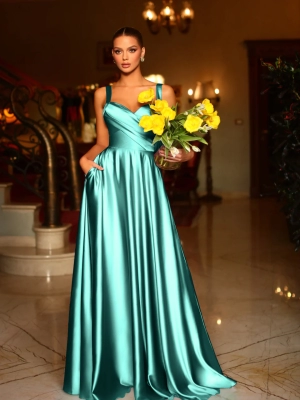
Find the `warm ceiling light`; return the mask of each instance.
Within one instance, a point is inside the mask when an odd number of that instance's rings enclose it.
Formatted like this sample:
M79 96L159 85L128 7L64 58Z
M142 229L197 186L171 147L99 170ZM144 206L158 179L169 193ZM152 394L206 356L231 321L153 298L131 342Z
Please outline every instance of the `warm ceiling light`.
M142 14L144 18L148 24L150 30L152 34L157 34L162 26L166 28L171 35L173 26L177 26L180 32L185 33L189 31L192 19L194 18L194 12L189 1L183 1L183 7L181 13L179 14L176 13L173 6L173 0L163 0L163 7L158 15L154 12L155 6L152 1L145 2L145 8Z
M181 17L182 19L186 19L188 18L193 19L194 17L194 12L192 8L191 7L191 3L188 1L183 1L183 8L181 12Z
M157 19L157 15L154 10L155 7L153 2L150 1L145 4L145 9L142 14L144 19L147 21L147 20L152 21L156 21Z

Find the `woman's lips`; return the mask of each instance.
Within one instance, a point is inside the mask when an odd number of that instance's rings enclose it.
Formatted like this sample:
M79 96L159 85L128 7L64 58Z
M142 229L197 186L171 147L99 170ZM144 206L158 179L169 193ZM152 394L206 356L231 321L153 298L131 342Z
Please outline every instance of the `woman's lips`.
M130 67L130 64L121 64L123 68L127 68Z

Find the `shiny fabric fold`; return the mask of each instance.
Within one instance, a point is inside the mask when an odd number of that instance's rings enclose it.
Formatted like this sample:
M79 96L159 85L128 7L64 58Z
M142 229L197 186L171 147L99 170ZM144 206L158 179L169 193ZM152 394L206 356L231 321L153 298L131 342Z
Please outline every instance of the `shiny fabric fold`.
M235 385L235 381L223 375L215 354L204 323L191 276L174 222L159 168L154 164L153 132L144 133L138 125L139 118L150 111L150 107L142 107L134 113L117 103L110 102L110 90L104 111L104 117L110 133L110 145L94 159L105 170L91 169L86 177L81 208L72 285L64 391L87 400L114 400L124 396L133 387L136 400L156 400L174 397L205 400L220 392L220 388L229 388ZM157 87L157 98L161 98L161 87Z

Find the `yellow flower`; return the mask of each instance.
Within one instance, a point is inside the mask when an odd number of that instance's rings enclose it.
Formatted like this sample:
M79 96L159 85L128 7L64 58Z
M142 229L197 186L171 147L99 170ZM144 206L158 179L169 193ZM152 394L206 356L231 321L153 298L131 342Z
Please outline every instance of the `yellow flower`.
M202 110L203 114L208 115L212 114L214 112L214 108L209 99L204 99L202 102L202 104L206 107L204 108L206 109Z
M155 114L151 116L152 122L152 132L158 135L162 135L164 130L165 124L165 116Z
M202 124L202 119L196 116L190 115L188 115L186 120L184 124L184 128L190 133L198 131Z
M175 116L176 116L176 112L169 107L164 108L161 112L161 116L162 114L164 117L169 119L170 120L174 120Z
M156 100L154 105L150 105L150 108L157 112L162 112L163 109L168 107L168 102L165 100L158 100L160 99Z
M216 111L210 115L205 121L207 124L209 126L214 129L217 129L220 123L220 118L217 114L217 111Z
M154 95L154 90L151 88L142 92L138 95L138 102L141 103L147 103L153 100L155 93Z
M144 127L144 131L147 132L151 130L152 130L152 120L151 116L145 115L143 115L139 123L139 127L140 125L143 129Z

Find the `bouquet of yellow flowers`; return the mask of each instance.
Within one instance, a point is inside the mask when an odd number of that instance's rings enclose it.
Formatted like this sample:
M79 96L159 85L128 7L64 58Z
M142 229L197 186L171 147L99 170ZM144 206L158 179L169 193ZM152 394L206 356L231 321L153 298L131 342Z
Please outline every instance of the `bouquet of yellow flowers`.
M150 103L151 115L143 115L138 124L146 131L152 131L155 135L153 141L153 145L160 140L164 146L166 155L170 152L174 158L179 151L178 148L182 148L186 151L192 150L196 152L201 151L198 147L191 144L192 141L197 141L208 144L202 136L212 129L217 129L220 123L220 118L214 108L209 99L205 99L190 109L182 113L177 114L177 106L169 107L168 101L156 99L153 103L154 95L154 89L149 89L138 94L138 103Z

